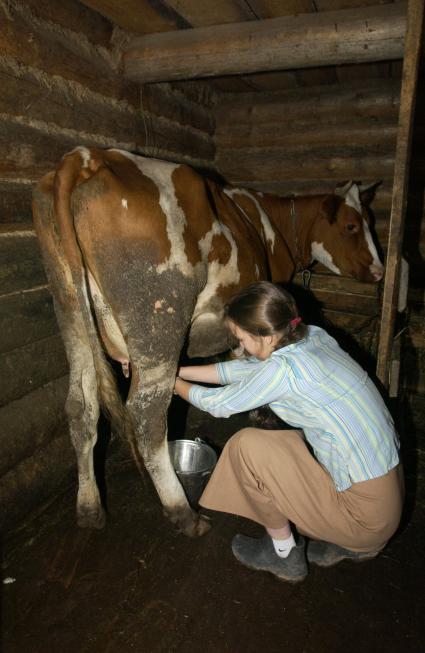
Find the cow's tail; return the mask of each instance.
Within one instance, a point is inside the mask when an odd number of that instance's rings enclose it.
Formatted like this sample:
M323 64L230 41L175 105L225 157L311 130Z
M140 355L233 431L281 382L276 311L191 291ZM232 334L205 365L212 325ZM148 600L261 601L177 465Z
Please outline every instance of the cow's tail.
M87 274L82 251L78 242L76 233L71 205L72 192L78 185L92 177L104 164L104 157L102 151L93 149L78 148L65 156L57 170L54 181L54 209L59 228L61 247L71 273L75 292L77 296L79 309L84 320L84 324L91 347L96 374L99 400L103 410L110 419L113 430L131 442L133 430L118 390L114 374L106 358L100 340L90 303L90 295L88 291Z

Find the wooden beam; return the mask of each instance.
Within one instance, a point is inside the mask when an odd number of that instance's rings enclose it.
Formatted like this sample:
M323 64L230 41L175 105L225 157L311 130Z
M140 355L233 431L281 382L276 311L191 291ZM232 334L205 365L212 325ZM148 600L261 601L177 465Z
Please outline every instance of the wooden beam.
M377 367L377 376L387 388L390 380L388 375L392 350L395 318L398 296L400 262L407 198L412 128L414 113L418 70L420 61L424 15L424 0L410 0L408 5L407 28L400 105L394 172L392 202L383 297Z
M307 87L268 93L230 93L221 98L215 109L216 121L219 130L222 124L237 125L247 124L251 125L272 122L281 124L299 122L304 119L313 122L320 119L330 121L347 116L349 121L355 116L361 119L374 117L379 121L383 118L391 117L397 125L399 110L400 80L385 80L365 80L362 85L330 85L318 87Z
M369 7L275 18L145 35L135 39L123 55L124 73L127 78L141 83L276 70L305 68L329 65L400 59L403 55L406 2Z

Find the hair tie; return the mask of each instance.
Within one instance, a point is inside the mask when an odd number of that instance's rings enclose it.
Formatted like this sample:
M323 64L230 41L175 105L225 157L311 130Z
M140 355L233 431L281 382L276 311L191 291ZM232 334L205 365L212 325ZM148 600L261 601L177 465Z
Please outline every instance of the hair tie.
M289 324L293 330L294 329L302 322L302 318L300 317L295 317L297 318L293 318L289 323Z

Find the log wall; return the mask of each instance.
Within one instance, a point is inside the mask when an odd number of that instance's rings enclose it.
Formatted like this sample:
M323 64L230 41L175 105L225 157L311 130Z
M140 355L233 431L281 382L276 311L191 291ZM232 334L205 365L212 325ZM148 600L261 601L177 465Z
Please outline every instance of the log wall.
M53 491L70 480L75 472L74 455L69 441L63 408L67 389L67 361L53 310L52 301L32 225L31 204L32 188L42 175L56 166L63 154L78 145L122 148L137 153L188 163L205 168L211 167L214 159L214 118L210 109L211 97L195 83L181 87L165 84L142 88L123 79L120 73L118 46L125 36L99 15L73 0L63 0L57 3L46 0L0 0L0 327L2 335L0 349L0 525L7 526L36 502L49 497Z
M337 184L350 179L365 182L382 181L372 205L376 235L385 254L392 197L393 173L401 81L400 69L395 66L392 78L366 78L361 81L284 90L270 93L245 93L223 94L217 103L216 114L216 167L227 181L235 185L283 195L332 191ZM410 319L406 343L406 355L409 361L404 382L407 389L417 397L425 392L423 289L425 244L424 179L425 158L423 152L425 125L424 92L419 95L413 138L413 154L410 172L409 199L406 216L404 254L411 266ZM372 355L370 362L373 370L378 335L380 302L379 286L333 276L317 265L310 287L315 299L319 301L325 318L352 336L357 344ZM302 283L299 274L295 282Z

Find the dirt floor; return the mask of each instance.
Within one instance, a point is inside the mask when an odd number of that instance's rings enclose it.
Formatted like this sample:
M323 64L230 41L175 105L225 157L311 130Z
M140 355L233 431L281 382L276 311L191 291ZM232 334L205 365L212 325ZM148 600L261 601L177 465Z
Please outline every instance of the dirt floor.
M297 586L278 581L272 576L244 568L231 556L230 541L237 531L259 536L262 530L255 524L229 515L214 514L212 530L201 539L191 540L177 533L162 516L161 507L150 482L141 479L128 455L121 450L106 462L108 521L104 530L95 532L77 529L74 516L75 487L71 487L33 515L4 541L2 613L3 627L3 649L5 653L125 653L132 651L143 653L277 652L306 653L410 653L424 651L425 626L424 573L425 520L424 486L418 462L417 441L405 444L408 493L405 518L398 534L377 559L361 563L343 562L329 570L312 567L306 580ZM189 435L203 435L219 448L238 425L233 419L205 423L195 414Z

